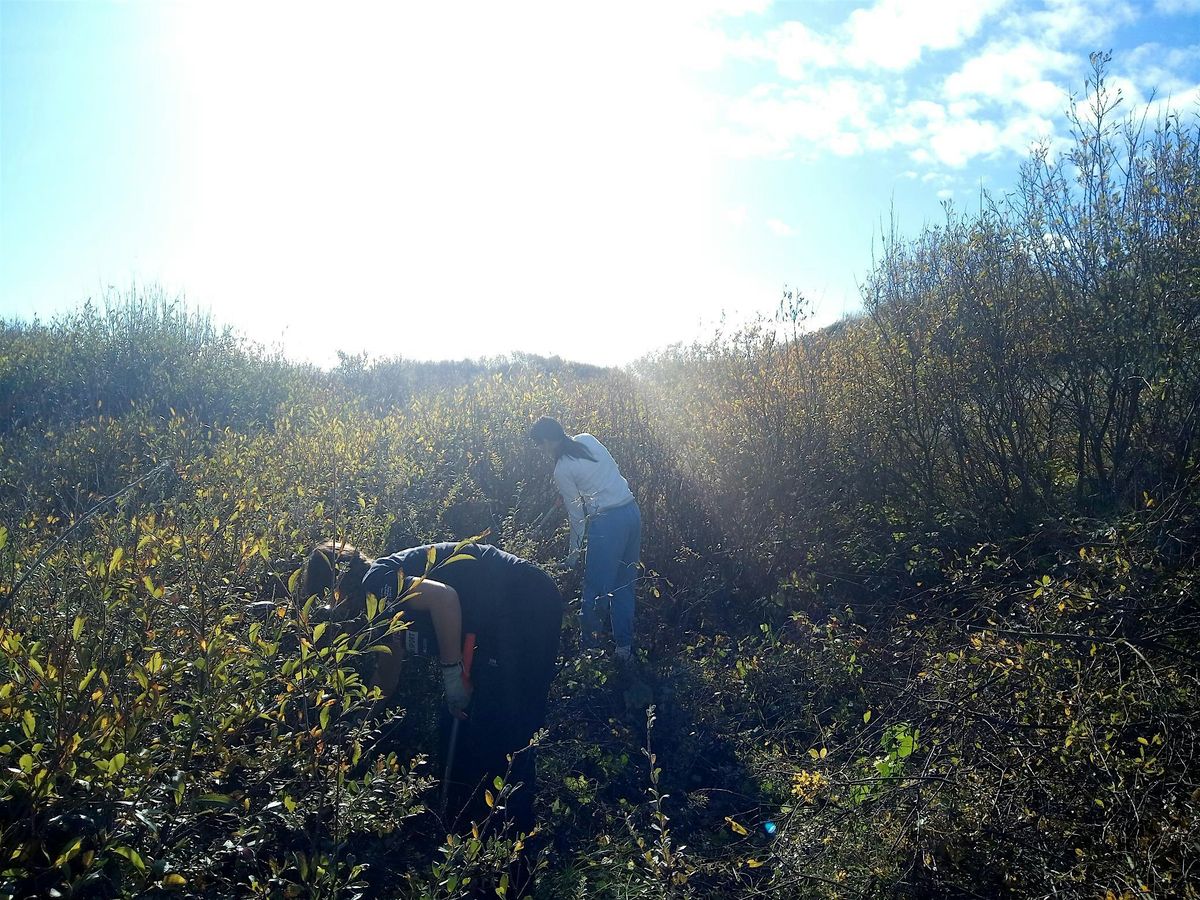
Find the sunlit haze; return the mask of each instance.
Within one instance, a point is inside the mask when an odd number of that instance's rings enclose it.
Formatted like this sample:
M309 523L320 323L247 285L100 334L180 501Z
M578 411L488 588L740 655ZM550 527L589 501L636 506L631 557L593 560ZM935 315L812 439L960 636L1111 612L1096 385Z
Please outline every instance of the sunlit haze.
M688 2L621 4L185 4L0 2L0 318L43 318L153 282L263 343L324 364L342 351L435 360L528 351L617 365L670 343L711 333L723 314L734 321L773 310L786 283L813 300L818 325L853 311L881 225L893 216L908 231L939 217L945 199L971 209L983 189L1003 193L1033 142L1063 137L1068 92L1082 92L1091 50L1113 48L1112 75L1131 109L1157 95L1185 109L1194 105L1200 76L1200 2L1161 0L1156 4L1067 0L1048 2Z

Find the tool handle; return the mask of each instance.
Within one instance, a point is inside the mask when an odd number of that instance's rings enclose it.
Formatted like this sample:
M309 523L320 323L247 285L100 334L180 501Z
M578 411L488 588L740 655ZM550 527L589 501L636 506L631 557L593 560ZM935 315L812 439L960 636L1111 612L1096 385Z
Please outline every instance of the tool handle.
M469 690L473 687L470 676L476 644L476 635L473 633L468 633L465 638L462 654L462 677L464 686Z

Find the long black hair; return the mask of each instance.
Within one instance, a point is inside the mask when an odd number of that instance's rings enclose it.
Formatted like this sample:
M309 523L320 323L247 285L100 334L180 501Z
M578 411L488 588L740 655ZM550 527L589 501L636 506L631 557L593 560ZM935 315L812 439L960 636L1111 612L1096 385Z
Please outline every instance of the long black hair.
M352 545L343 541L327 540L316 546L306 560L300 585L300 596L296 599L302 604L311 596L321 597L332 590L331 608L337 611L335 617L339 621L357 617L365 611L366 592L362 582L373 561Z
M575 440L568 436L560 423L554 418L547 416L541 416L529 430L528 435L531 440L538 441L552 441L557 443L556 459L564 456L596 462L595 458L587 446Z

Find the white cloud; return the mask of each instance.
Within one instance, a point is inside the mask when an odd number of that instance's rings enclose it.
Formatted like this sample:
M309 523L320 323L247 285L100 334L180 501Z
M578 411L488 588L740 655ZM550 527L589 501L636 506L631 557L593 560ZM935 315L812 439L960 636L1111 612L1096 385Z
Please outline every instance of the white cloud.
M936 126L928 142L934 156L940 162L954 168L961 168L977 156L994 153L1000 145L1000 130L994 122L965 119Z
M1011 44L990 44L978 55L968 60L955 72L946 78L943 91L950 100L983 100L1010 104L1017 103L1045 112L1047 104L1057 104L1059 111L1065 106L1066 92L1055 82L1047 78L1048 74L1064 75L1075 70L1079 64L1077 58L1060 50L1027 39Z
M827 149L845 155L861 150L861 136L871 129L885 110L887 98L884 88L869 82L839 77L821 85L809 84L785 88L774 85L763 85L731 103L726 111L728 121L740 131L727 133L725 145L727 151L739 156L755 155L785 158L798 150Z
M1188 91L1194 85L1193 81L1183 76L1183 72L1196 70L1200 63L1200 44L1180 47L1171 47L1158 43L1149 43L1138 46L1119 60L1122 70L1147 93L1152 91L1159 95L1172 95ZM1196 2L1200 8L1200 0Z
M772 6L773 0L685 0L679 5L684 8L697 8L711 15L721 16L738 17L765 13Z
M1009 27L1034 36L1041 42L1049 44L1060 44L1068 42L1076 46L1092 47L1119 29L1136 21L1139 14L1138 4L1127 0L1043 0L1044 8L1022 10L1009 19Z
M937 197L942 200L949 200L953 198L955 192L951 189L945 188L947 189L941 189L936 192Z
M846 61L858 68L879 67L892 70L907 69L919 60L924 50L946 50L960 46L977 32L985 18L1005 6L1008 0L977 0L973 2L958 0L878 0L874 6L853 11L847 21L848 41L845 51Z
M781 76L795 80L803 80L812 70L832 67L838 63L841 56L839 48L832 41L813 32L800 22L787 22L766 36L766 53L775 63Z
M1010 151L1018 156L1023 156L1029 152L1032 147L1044 143L1055 144L1056 121L1033 114L1026 114L1010 118L1005 122L998 135L998 142L1001 147Z
M776 218L767 220L767 227L776 235L780 237L789 237L794 236L795 232L793 228L781 220Z
M794 80L805 80L815 71L832 68L906 70L919 61L926 50L943 51L959 47L977 33L985 19L1013 0L977 0L968 4L957 0L876 0L874 5L853 10L844 22L824 34L816 32L800 21L788 21L766 34L759 42L757 56L773 61L780 76Z
M749 213L747 208L744 204L728 210L726 214L727 220L732 227L739 230L748 223Z
M714 116L721 124L723 150L740 157L788 158L821 152L843 156L902 149L918 167L960 169L976 159L1010 153L1023 157L1035 143L1055 148L1062 144L1071 94L1080 90L1088 73L1087 54L1099 41L1138 20L1145 6L1133 0L986 0L977 4L955 0L871 0L842 18L818 27L816 18L784 22L757 36L744 31L726 47L726 60L741 59L753 75L764 62L773 66L780 83L760 83L721 103ZM1175 98L1174 109L1197 93L1200 46L1167 47L1155 42L1116 58L1107 71L1107 85L1124 93L1123 113L1144 102L1155 87ZM1200 10L1200 0L1159 0L1160 11ZM931 52L946 51L950 71L928 61ZM1004 37L982 41L990 32ZM989 20L998 27L985 33Z
M980 101L971 97L970 99L960 99L949 102L946 106L947 111L952 118L963 118L972 116L980 110L982 105Z

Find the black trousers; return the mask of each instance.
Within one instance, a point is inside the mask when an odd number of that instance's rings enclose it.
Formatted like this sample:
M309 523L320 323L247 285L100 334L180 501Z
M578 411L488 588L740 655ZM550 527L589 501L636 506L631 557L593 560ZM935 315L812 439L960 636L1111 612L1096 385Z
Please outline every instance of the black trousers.
M545 724L548 691L556 670L564 601L550 576L530 563L520 568L503 588L503 596L495 599L497 612L486 634L479 636L470 678L474 687L468 719L461 721L451 776L449 814L457 827L465 827L470 821L481 822L489 814L484 791L497 795L494 778L502 777L510 787L501 819L526 834L535 826L533 802L536 791L536 751L528 745L535 732Z

